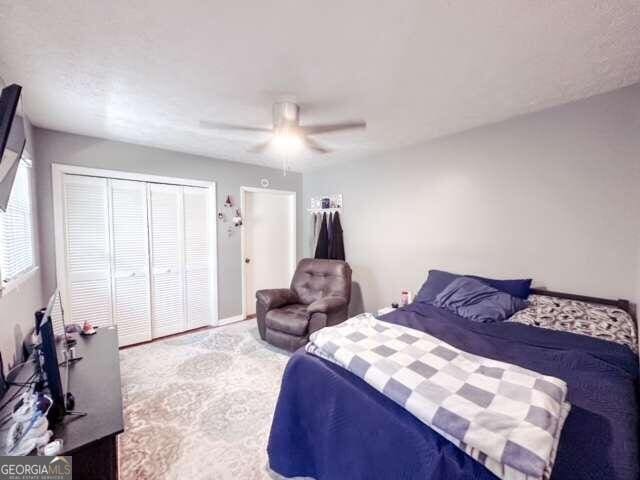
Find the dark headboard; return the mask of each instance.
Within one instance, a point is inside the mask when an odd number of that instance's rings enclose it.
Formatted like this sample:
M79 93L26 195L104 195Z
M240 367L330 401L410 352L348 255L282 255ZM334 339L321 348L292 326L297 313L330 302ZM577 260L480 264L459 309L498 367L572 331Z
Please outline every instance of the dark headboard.
M591 303L595 303L605 305L614 306L625 311L635 319L635 316L633 310L629 301L624 299L609 299L579 295L575 294L558 292L541 289L532 288L531 291L532 294L542 295L561 298Z

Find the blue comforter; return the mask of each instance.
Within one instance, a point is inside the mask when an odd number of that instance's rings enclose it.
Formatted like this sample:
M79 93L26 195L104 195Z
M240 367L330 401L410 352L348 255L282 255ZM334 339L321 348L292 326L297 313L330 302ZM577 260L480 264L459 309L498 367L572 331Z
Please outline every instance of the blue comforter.
M398 405L346 370L306 353L301 349L292 356L285 371L268 444L270 468L286 477L309 476L319 480L356 479L496 479L493 474ZM547 330L515 323L482 324L469 321L431 305L415 303L384 316L383 320L424 331L468 352L508 362L565 380L568 385L568 399L572 408L563 430L552 479L639 479L638 359L627 347L581 335Z

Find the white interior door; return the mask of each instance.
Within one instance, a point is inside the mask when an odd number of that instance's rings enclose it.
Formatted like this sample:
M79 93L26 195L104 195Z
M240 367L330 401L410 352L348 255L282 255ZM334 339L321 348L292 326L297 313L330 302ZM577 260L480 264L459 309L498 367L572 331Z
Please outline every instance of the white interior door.
M244 191L243 239L244 241L245 315L255 315L255 292L260 289L289 287L295 267L296 256L295 211L295 194L286 192L281 193L270 191Z
M151 246L152 336L157 337L177 333L186 329L184 293L184 275L183 222L182 187L173 185L149 184L149 226L151 238Z
M64 220L64 235L66 278L66 296L64 300L68 314L64 321L82 323L88 319L94 326L107 326L112 325L110 246L107 179L74 175L65 175L63 182Z
M111 197L112 251L114 322L118 326L119 342L121 346L147 341L151 339L151 320L147 209L147 188L144 182L121 180L109 180Z
M210 194L208 189L196 187L184 187L184 235L185 269L186 315L187 328L191 329L213 324L211 305L212 300L210 274L212 270L210 257L211 251L210 226L211 216L209 201Z

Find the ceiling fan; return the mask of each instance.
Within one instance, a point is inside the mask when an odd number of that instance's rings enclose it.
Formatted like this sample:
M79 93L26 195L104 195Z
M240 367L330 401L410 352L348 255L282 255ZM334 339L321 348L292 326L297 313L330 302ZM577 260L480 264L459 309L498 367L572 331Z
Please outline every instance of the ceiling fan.
M273 146L279 151L287 155L295 153L304 147L316 153L323 154L329 153L332 151L319 143L311 136L333 132L366 128L366 121L349 121L332 124L300 125L300 106L292 101L281 101L273 104L273 127L271 128L236 125L205 121L200 122L201 127L214 130L220 130L271 133L271 138L248 149L248 152L260 154L265 152L268 148Z

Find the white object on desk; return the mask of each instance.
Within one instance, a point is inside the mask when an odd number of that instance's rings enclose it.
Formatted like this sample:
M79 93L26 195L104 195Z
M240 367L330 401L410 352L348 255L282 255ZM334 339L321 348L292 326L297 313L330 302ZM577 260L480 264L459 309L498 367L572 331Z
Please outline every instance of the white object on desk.
M389 307L383 307L377 311L377 315L380 316L393 312L397 308Z

